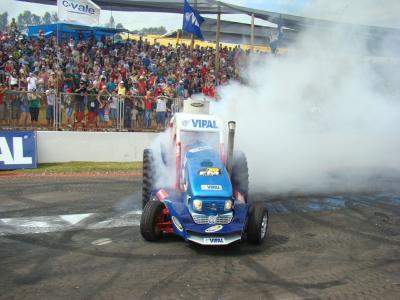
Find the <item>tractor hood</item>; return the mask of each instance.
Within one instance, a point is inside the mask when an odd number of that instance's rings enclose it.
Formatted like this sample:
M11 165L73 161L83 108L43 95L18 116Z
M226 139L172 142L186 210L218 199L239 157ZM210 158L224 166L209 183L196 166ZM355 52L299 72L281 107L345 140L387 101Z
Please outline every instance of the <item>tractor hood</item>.
M185 170L188 182L188 192L193 197L207 197L230 198L232 197L232 187L229 176L224 165L221 161L218 154L210 147L206 146L191 147L186 153L185 158Z

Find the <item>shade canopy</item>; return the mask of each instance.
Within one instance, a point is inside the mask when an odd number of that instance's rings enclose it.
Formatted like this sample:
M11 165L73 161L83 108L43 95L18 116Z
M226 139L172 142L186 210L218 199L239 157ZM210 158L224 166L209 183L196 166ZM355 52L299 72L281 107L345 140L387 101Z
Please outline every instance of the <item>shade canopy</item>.
M49 36L53 35L58 36L60 42L68 40L71 38L78 40L81 34L85 39L92 35L98 40L105 36L112 36L117 33L126 32L126 29L118 29L102 27L95 27L66 23L53 23L55 24L35 25L28 26L28 30L27 33L28 37L38 37L40 31L42 31L45 36Z

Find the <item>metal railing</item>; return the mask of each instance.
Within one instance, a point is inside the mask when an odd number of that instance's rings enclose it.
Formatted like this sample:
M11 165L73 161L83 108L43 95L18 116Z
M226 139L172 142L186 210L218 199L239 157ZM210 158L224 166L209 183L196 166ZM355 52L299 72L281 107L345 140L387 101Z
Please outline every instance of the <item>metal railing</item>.
M156 116L156 104L154 103L151 110L145 110L143 96L130 95L102 94L95 94L59 93L57 96L55 92L46 93L42 92L31 92L11 90L5 90L3 98L3 104L0 103L0 129L12 130L19 129L52 130L70 130L101 131L157 131ZM166 125L175 112L180 111L183 106L183 98L170 98L166 119ZM52 98L49 102L48 97Z

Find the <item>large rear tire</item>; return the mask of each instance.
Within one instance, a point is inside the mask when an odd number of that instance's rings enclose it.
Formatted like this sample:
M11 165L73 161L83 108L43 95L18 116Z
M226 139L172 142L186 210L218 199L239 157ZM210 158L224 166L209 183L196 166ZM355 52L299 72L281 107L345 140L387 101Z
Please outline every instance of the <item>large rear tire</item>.
M247 199L249 190L249 175L247 159L244 153L240 151L235 151L233 157L232 172L231 181L234 189L243 195L247 203Z
M262 205L258 204L252 204L250 208L247 227L247 239L249 243L258 245L262 244L265 240L267 236L268 224L268 211L266 207Z
M142 214L140 222L140 230L141 234L145 240L150 241L154 241L158 240L162 237L162 233L161 229L157 225L158 221L160 221L163 216L162 211L165 207L163 203L158 201L149 201L144 208Z
M143 153L143 172L142 193L142 209L145 209L144 208L151 198L151 193L154 187L155 174L154 159L153 155L152 150L148 149L145 149Z

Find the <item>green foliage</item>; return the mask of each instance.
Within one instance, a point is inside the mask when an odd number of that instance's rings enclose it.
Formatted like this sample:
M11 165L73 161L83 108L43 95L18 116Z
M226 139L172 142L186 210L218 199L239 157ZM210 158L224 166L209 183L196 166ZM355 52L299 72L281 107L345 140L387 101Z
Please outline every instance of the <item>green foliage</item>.
M162 35L168 32L164 26L159 26L161 27L146 27L139 30L135 30L134 32L140 35L144 35L143 36L150 34L157 35Z
M56 12L51 13L49 12L45 12L45 13L42 17L32 13L29 11L23 11L25 12L19 14L17 18L17 25L20 30L22 30L26 29L28 25L32 25L49 24L58 22L59 20L58 16ZM0 21L0 27L1 25L1 19ZM3 15L0 15L0 19L1 17Z

